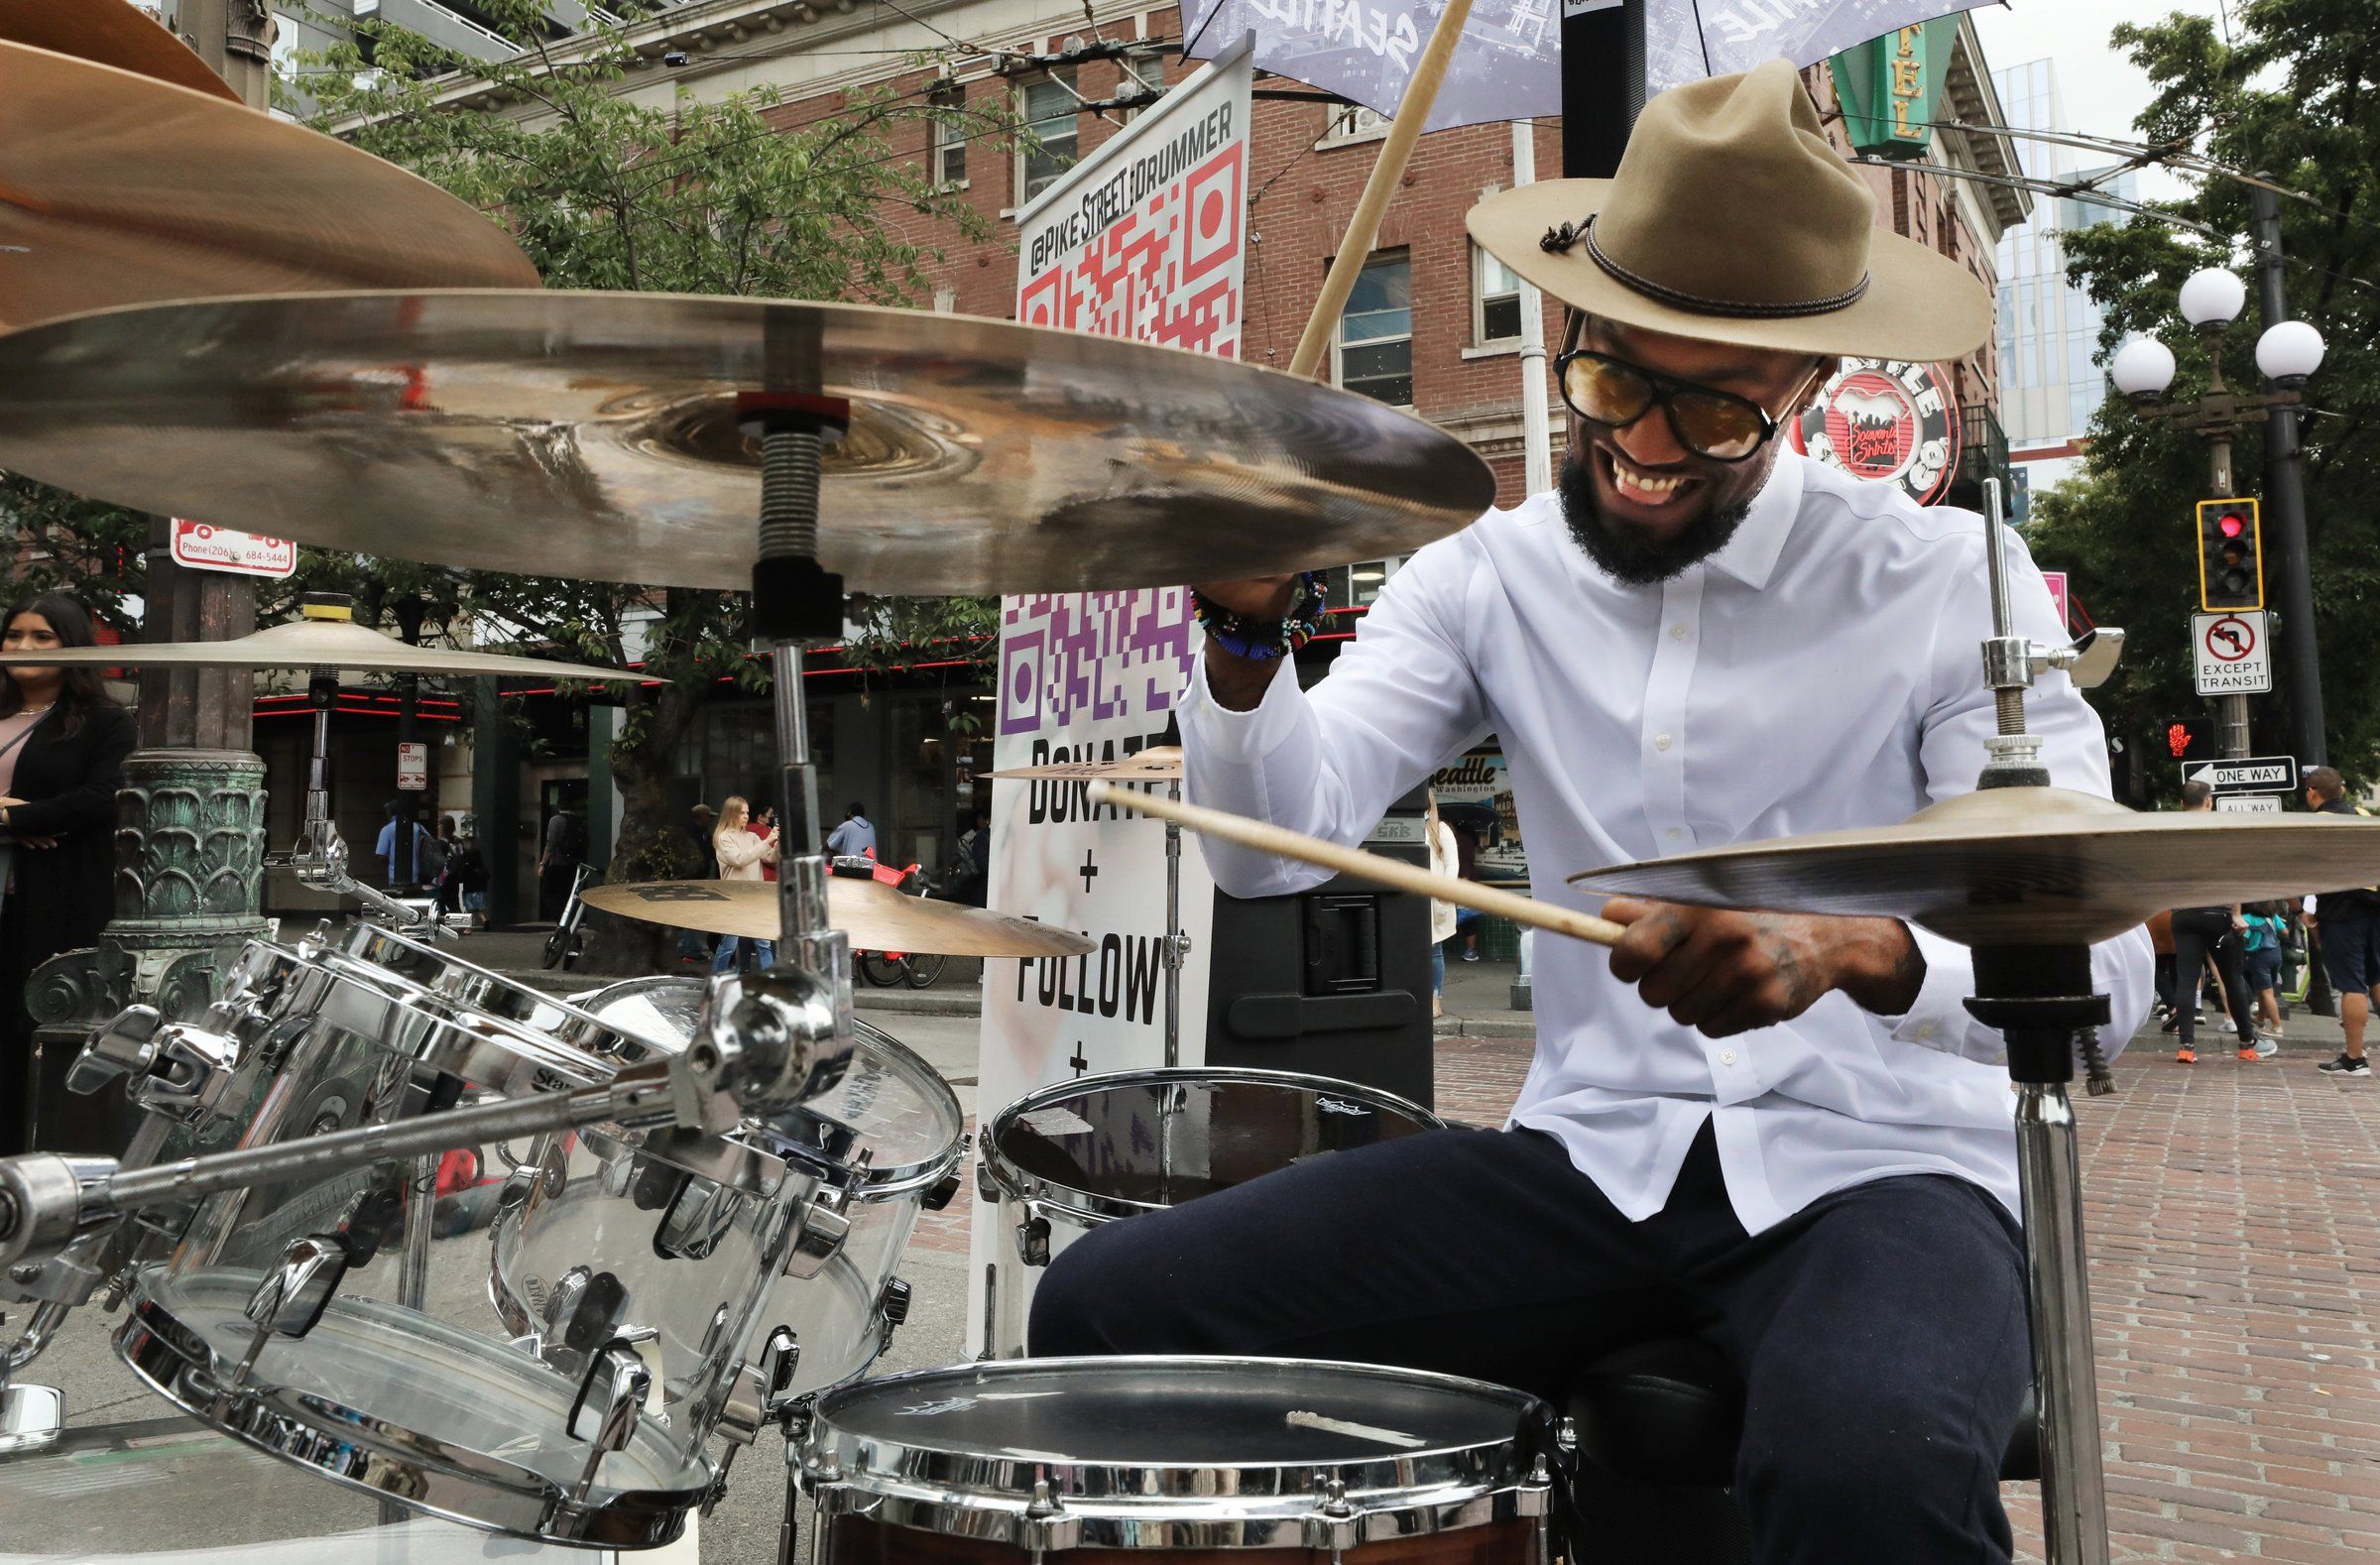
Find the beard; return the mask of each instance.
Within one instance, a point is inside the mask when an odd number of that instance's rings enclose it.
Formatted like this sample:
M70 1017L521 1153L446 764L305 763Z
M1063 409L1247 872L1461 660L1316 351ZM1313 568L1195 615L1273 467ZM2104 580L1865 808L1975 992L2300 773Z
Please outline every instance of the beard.
M1664 583L1725 547L1749 514L1750 501L1727 506L1708 506L1673 537L1656 541L1604 515L1589 464L1593 461L1591 445L1575 445L1559 471L1558 490L1570 534L1594 563L1613 579L1625 585L1642 586Z

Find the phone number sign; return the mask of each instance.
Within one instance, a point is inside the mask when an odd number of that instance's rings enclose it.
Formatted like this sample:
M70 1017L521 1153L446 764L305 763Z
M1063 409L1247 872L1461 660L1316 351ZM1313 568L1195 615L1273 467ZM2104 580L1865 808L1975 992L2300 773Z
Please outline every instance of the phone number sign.
M190 568L280 579L293 575L297 567L298 546L295 541L268 537L175 517L171 522L171 557L178 563Z

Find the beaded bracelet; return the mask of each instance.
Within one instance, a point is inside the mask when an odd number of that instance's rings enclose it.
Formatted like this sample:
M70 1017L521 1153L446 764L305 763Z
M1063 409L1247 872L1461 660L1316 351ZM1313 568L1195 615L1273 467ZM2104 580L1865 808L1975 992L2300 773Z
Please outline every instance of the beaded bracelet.
M1241 615L1214 603L1192 589L1193 616L1209 638L1233 655L1251 661L1269 661L1287 656L1308 643L1320 631L1326 606L1326 592L1320 571L1302 572L1288 611L1277 620Z

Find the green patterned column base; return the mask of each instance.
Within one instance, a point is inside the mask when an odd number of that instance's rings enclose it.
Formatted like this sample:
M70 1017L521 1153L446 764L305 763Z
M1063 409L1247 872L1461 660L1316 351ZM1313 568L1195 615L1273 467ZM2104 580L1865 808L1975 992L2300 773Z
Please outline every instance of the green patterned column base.
M264 764L249 752L145 750L128 757L118 802L114 918L105 933L130 953L212 949L264 934L268 925L259 910L265 852Z

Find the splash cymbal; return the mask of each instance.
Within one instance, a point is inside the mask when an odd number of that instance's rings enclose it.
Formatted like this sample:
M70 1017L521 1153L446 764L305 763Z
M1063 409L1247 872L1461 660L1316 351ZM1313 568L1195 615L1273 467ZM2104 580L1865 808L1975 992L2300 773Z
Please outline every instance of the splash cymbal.
M536 269L496 223L428 181L328 136L168 80L0 38L0 330L80 311L170 300L336 288L536 287ZM64 15L83 9L53 0L46 8Z
M1180 780L1184 774L1183 752L1179 746L1152 746L1135 754L1113 761L1052 764L988 773L988 777L1001 780L1149 782Z
M237 668L319 667L431 675L484 675L595 680L641 680L647 676L635 671L436 646L413 646L350 622L309 619L274 626L240 637L217 642L138 644L57 649L27 654L0 653L0 666L169 666Z
M1900 917L1963 943L2035 945L2102 941L2172 908L2279 899L2380 883L2380 822L2318 814L2136 813L2101 797L2065 789L2025 787L1980 791L1946 799L1893 826L1786 837L1588 871L1570 878L1587 891L1699 904L1800 912Z
M143 75L239 104L240 96L179 38L147 13L123 0L0 0L0 41L15 43Z
M732 416L736 393L769 389L850 400L851 427L823 459L818 558L854 591L922 594L1107 590L1247 577L1406 552L1469 523L1492 502L1493 479L1464 443L1405 412L1350 393L1211 356L996 320L854 305L636 295L488 291L221 300L82 315L0 336L0 466L134 508L219 521L337 549L540 575L735 590L750 585L760 494L759 454Z
M1074 957L1096 950L1096 943L1072 931L1018 917L909 895L876 880L837 876L828 880L828 917L831 927L846 932L854 949L977 957ZM780 935L778 888L766 882L718 881L674 881L601 886L581 893L588 907L680 929L774 941Z

